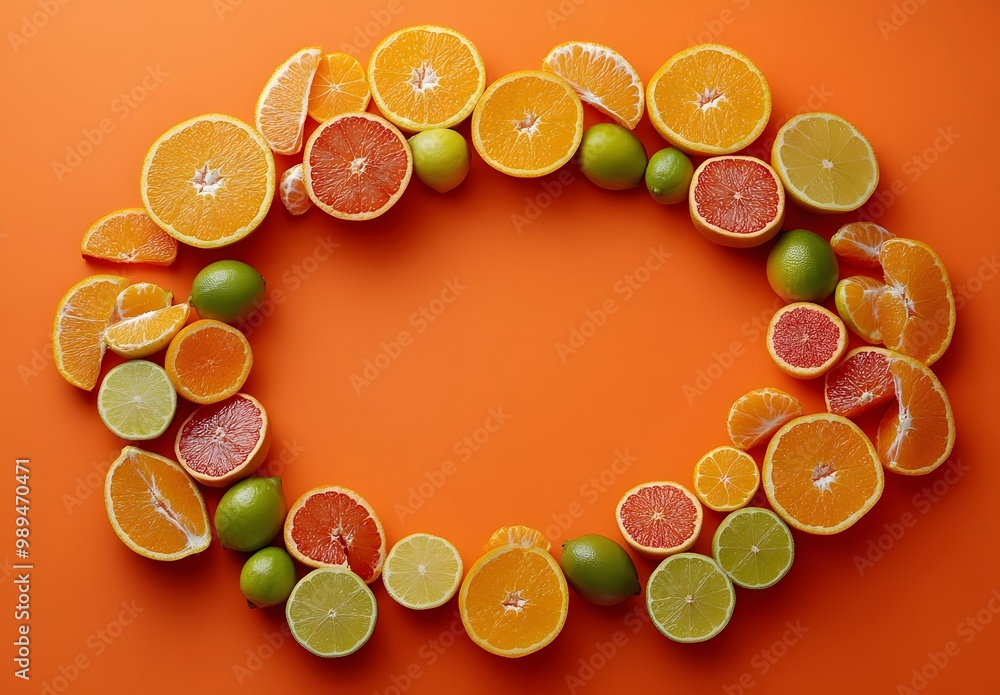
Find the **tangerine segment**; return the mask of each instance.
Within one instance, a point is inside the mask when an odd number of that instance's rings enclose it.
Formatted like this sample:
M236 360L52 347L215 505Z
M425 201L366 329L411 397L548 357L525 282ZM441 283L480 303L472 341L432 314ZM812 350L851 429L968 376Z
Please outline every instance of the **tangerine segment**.
M485 85L485 69L479 52L467 37L449 28L430 25L418 25L399 30L384 38L373 51L368 65L368 81L375 103L388 120L406 131L420 131L435 128L447 128L458 124L471 113L482 95Z
M536 177L551 173L570 160L581 142L583 131L583 111L580 99L569 85L558 77L539 71L520 71L503 76L489 86L476 106L472 120L473 143L478 153L489 165L502 172L517 177Z
M940 258L930 247L919 241L898 238L886 241L879 253L887 289L878 296L877 303L878 324L886 347L931 365L944 354L951 341L956 321L956 307L948 274Z
M71 384L88 391L93 389L97 381L105 348L104 333L112 320L118 295L128 284L128 278L112 275L96 275L84 279L69 289L57 305L52 333L53 359L59 373Z
M117 297L114 315L114 322L136 317L149 312L170 307L172 300L172 293L153 283L143 282L129 285L122 290Z
M647 87L647 102L650 119L661 136L680 149L691 154L719 155L731 153L746 147L761 134L770 116L771 98L768 84L756 66L743 54L726 46L715 44L703 44L686 49L672 56L654 75Z
M772 507L787 523L805 532L824 535L841 532L857 522L879 499L884 485L884 474L877 453L864 432L848 419L835 414L813 414L797 418L784 425L772 439L766 453L763 468L764 489Z
M559 565L549 553L539 548L513 545L497 548L484 555L471 567L462 584L459 595L459 608L463 624L471 639L482 648L494 654L507 657L519 657L539 650L554 640L564 626L568 611L568 586Z
M320 60L310 88L308 100L308 112L310 117L321 123L343 113L366 111L371 98L371 94L364 69L355 57L349 54L337 52L324 55Z
M890 363L897 401L885 413L878 429L877 447L880 458L887 470L906 475L921 475L933 471L947 459L953 449L955 438L955 423L949 399L941 383L929 368L917 360L900 355L892 356Z
M747 450L765 441L787 421L802 414L802 406L798 399L779 389L766 387L752 391L739 398L731 407L727 420L727 427L730 438L737 449Z
M856 221L844 225L830 238L830 244L836 254L857 266L874 268L880 266L879 255L882 245L889 239L895 238L894 234L879 225L870 222Z
M239 330L222 322L211 319L202 319L183 328L174 338L168 347L165 358L165 368L178 394L195 403L206 404L220 401L238 392L248 377L253 361L252 352L248 341Z
M371 506L355 491L339 486L326 486L316 488L303 494L290 509L285 519L284 538L289 553L303 564L316 568L335 566L348 567L368 584L380 576L386 552L385 536L381 523Z
M526 547L537 547L547 552L551 550L551 543L541 532L533 528L521 525L513 525L499 528L492 534L484 547L484 553L495 548L516 545Z
M877 315L878 298L887 287L882 282L867 276L853 276L840 280L835 290L835 302L838 313L849 328L866 342L879 344L882 340Z
M264 218L272 201L275 185L274 160L268 145L259 133L246 123L227 115L210 114L188 120L170 129L156 140L145 157L140 183L143 203L150 216L160 227L177 240L196 247L212 248L234 243L251 233Z
M179 463L198 481L209 486L221 487L250 476L264 463L270 447L270 432L267 414L260 402L246 394L237 394L219 402L198 407L179 428L175 442L175 451Z
M317 47L309 47L296 52L275 70L258 97L255 113L255 126L274 152L280 154L295 154L301 151L311 85L323 51Z
M279 194L282 202L289 213L296 216L303 214L314 205L309 197L304 180L304 165L299 163L286 170L281 177L279 188Z
M861 347L850 351L839 364L826 373L824 388L824 398L828 412L847 417L856 417L892 399L895 394L894 380L890 365L897 355L883 348L871 347Z
M824 374L840 359L847 347L847 335L846 328L840 318L822 306L808 302L798 302L787 305L776 312L769 323L766 339L769 353L776 364L782 371L796 378L805 379L815 378Z
M543 69L560 77L573 87L582 101L590 104L628 129L634 129L643 115L645 103L644 88L636 70L621 54L606 46L594 42L570 41L555 46L544 59L542 65Z
M403 193L412 175L412 156L405 138L394 126L381 117L365 113L339 115L325 122L315 130L306 144L303 163L305 188L311 200L329 214L342 219L363 220L377 217L391 208Z
M107 472L104 491L106 508L113 529L125 545L138 554L157 560L176 560L207 549L211 539L211 531L204 501L196 485L178 464L156 454L127 445Z
M742 450L729 446L721 446L707 453L696 463L694 470L694 490L699 499L708 507L716 511L731 511L746 506L757 491L760 480L758 468L752 457Z
M166 347L187 321L189 313L189 304L183 303L144 313L138 316L123 319L109 326L104 334L104 342L114 353L127 358L146 357Z
M703 515L701 504L693 494L680 484L667 481L641 484L626 492L618 503L616 510L616 519L620 530L627 543L639 552L651 557L661 557L686 550L693 545L701 530Z
M784 188L773 169L755 157L726 156L706 159L694 173L689 193L689 209L694 227L710 240L723 245L735 247L757 246L773 238L779 231L784 217L785 203Z
M177 240L167 234L150 218L145 209L139 208L129 208L110 213L98 220L85 233L81 243L81 252L84 257L122 263L144 263L152 265L171 265L177 256Z

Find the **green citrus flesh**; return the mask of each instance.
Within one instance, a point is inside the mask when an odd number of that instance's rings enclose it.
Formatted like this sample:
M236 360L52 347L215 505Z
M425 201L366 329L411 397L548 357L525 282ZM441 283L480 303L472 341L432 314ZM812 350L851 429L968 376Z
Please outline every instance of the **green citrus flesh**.
M645 173L645 182L648 190L654 201L660 204L675 204L687 200L691 180L693 176L694 166L686 154L678 149L669 147L657 151L649 160Z
M251 608L272 606L284 603L290 594L296 582L296 572L292 557L281 547L266 547L253 554L244 565L240 575L240 589Z
M664 636L679 642L700 642L718 635L730 620L735 603L735 592L731 580L712 558L695 553L681 553L665 558L648 579L646 597L647 608L653 622Z
M737 586L750 589L760 589L774 585L789 571L794 558L794 543L792 535L786 524L772 511L760 508L744 508L730 513L719 526L713 539L712 549L715 560Z
M832 247L821 237L807 230L797 229L781 233L769 254L766 267L767 278L773 290L787 302L807 301L821 303L834 292L839 278L838 264Z
M636 568L632 559L621 545L611 539L601 535L590 534L566 541L563 545L560 563L569 585L588 601L600 605L614 605L640 593L641 589Z
M601 123L588 128L584 134L579 149L579 161L581 170L590 181L603 188L611 190L622 190L635 187L643 180L647 163L646 153L643 144L632 132L621 126L609 123Z
M447 128L438 128L420 132L410 138L408 142L413 156L413 169L420 181L435 190L442 193L452 190L464 181L470 168L471 157L469 145L463 136L455 131Z
M405 607L416 610L422 610L440 606L452 598L458 590L463 574L463 563L456 547L445 539L425 533L417 533L404 538L395 544L386 557L382 572L383 584L391 597Z
M281 485L281 479L277 477L267 478L252 477L238 482L228 489L221 499L215 513L214 520L215 529L223 547L243 552L253 552L269 544L282 531L286 510L286 505Z
M265 294L265 281L259 272L248 264L233 260L223 260L212 263L200 271L193 281L189 302L202 318L219 320L228 323L237 323L245 320L257 309Z
M324 657L340 657L353 653L367 641L373 632L377 618L377 604L371 589L349 569L342 567L330 567L313 570L295 585L286 603L286 618L293 636L298 643L313 654Z
M123 439L135 441L154 439L162 434L170 424L176 411L177 399L176 393L164 369L155 363L144 360L130 360L110 370L105 377L98 392L97 403L99 415L106 426L117 436Z

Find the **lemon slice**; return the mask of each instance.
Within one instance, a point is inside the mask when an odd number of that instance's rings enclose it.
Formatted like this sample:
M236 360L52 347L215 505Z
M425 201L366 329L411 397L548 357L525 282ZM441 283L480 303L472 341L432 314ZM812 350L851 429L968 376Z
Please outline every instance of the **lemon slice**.
M177 396L165 370L157 364L144 360L134 360L124 363L109 371L100 387L97 402L99 414L105 425L120 438L134 441L153 439L161 435L170 424L176 411Z
M449 601L458 590L463 574L463 563L456 547L445 539L425 533L415 533L397 542L389 552L382 571L383 583L390 596L404 607L419 610L437 607Z

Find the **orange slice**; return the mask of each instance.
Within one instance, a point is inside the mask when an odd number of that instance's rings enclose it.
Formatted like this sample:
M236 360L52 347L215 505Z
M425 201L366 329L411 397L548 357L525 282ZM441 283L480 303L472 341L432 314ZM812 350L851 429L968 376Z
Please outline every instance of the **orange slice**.
M275 70L258 97L255 113L255 126L273 152L280 154L296 154L302 149L305 120L307 115L311 85L323 52L319 47L308 47L296 52Z
M732 404L727 420L727 430L735 447L742 450L750 449L766 441L784 424L793 418L801 415L803 411L801 403L796 398L785 392L775 388L761 388L747 393Z
M304 165L299 163L285 171L281 178L279 189L279 195L284 206L292 215L299 215L303 214L314 205L308 195L304 181Z
M215 403L236 394L246 381L253 363L252 352L248 341L238 329L219 321L211 319L202 319L183 328L171 341L166 353L164 366L172 383L178 394L190 401L201 404Z
M502 172L516 177L539 177L556 170L572 158L581 141L583 132L583 116L582 103L574 90L560 78L541 71L520 71L503 76L489 86L476 106L472 120L473 144L480 155L489 165Z
M146 313L171 306L172 298L172 293L153 283L142 282L129 285L122 290L117 297L115 305L114 320L119 321L125 319L133 318Z
M150 218L145 209L139 208L129 208L110 213L93 224L84 235L81 245L81 252L84 257L122 263L140 263L165 266L173 263L177 254L177 240L168 235Z
M634 129L644 113L645 99L644 88L636 70L621 54L602 44L580 41L570 41L555 46L544 59L542 65L543 69L560 77L572 86L583 102L590 104L628 129Z
M345 113L366 111L371 98L371 94L364 69L355 57L349 54L337 52L324 55L320 59L310 89L308 99L308 115L317 121L323 122L337 115Z
M270 432L267 414L262 405L254 398L246 394L237 394L222 401L197 408L180 426L175 442L175 451L179 463L196 480L208 486L223 487L250 476L264 463L270 449Z
M365 113L339 115L320 125L309 138L304 153L304 180L306 190L312 202L329 214L342 219L365 220L380 216L395 204L405 190L412 175L412 155L405 138L394 126L381 117Z
M716 44L703 44L686 49L674 55L654 74L647 87L646 100L651 121L658 132L673 145L688 153L709 155L730 154L746 147L760 135L767 123L771 110L771 98L768 84L756 66L743 54L731 48Z
M706 159L695 171L689 189L689 210L694 227L709 240L725 246L744 248L761 245L774 237L780 230L785 215L785 198L784 189L774 170L760 159L742 156L723 156Z
M869 276L850 276L839 281L835 291L835 302L838 313L848 328L868 343L881 343L882 337L877 317L878 296L887 289L885 284Z
M105 344L115 353L126 358L135 358L148 356L167 346L187 321L189 313L189 304L184 303L159 309L121 320L109 326L104 335Z
M744 451L730 446L721 446L707 453L696 463L694 470L694 492L705 506L716 511L731 511L746 506L757 492L761 480L756 463L752 457Z
M773 508L787 523L805 532L823 535L839 533L857 522L879 499L884 485L884 473L876 451L863 431L848 419L835 414L813 414L797 418L784 425L774 436L768 446L763 465L763 481L765 492Z
M658 481L639 485L624 493L616 508L616 520L623 537L630 546L647 557L660 558L689 549L697 539L701 529L703 518L703 511L699 499L679 483L666 481Z
M831 238L830 245L838 256L857 266L874 268L880 266L879 255L882 245L890 239L895 238L895 235L879 225L869 222L858 221L843 225Z
M795 302L779 309L770 320L766 336L767 349L776 365L788 375L801 379L811 379L824 375L841 357L847 349L847 333L845 325L838 316L824 307L810 302Z
M104 333L112 321L118 294L129 284L126 278L113 275L96 275L84 279L69 289L57 305L52 335L53 358L59 373L71 384L88 391L93 389L97 381L105 348Z
M906 475L921 475L933 471L947 459L953 449L955 438L955 424L949 399L939 380L927 366L917 360L900 355L895 355L889 360L897 401L889 407L880 424L877 437L877 450L886 470Z
M204 500L196 485L178 464L156 454L126 445L107 471L104 492L105 505L113 529L123 543L136 553L155 560L175 560L207 550L211 539L211 529Z
M919 241L898 238L885 241L879 253L887 289L877 297L878 325L885 347L915 358L929 366L942 356L951 342L956 322L956 307L949 277L942 261L930 247Z
M549 553L539 548L510 545L490 550L471 567L462 584L459 594L459 610L464 627L472 640L485 650L503 657L520 657L537 651L553 641L564 626L568 612L568 586L559 565Z
M538 530L521 525L499 527L491 536L484 547L485 553L496 548L514 545L525 547L536 547L548 552L552 549L549 540Z
M894 381L890 365L897 354L883 348L865 346L852 350L834 367L825 375L824 397L828 412L848 417L858 416L892 399L895 393Z
M227 115L210 114L191 119L172 128L156 140L145 157L140 181L142 200L147 211L156 224L177 240L196 247L211 248L234 243L251 233L265 217L274 195L275 181L274 160L268 145L257 131L244 122Z
M419 25L398 30L385 38L373 50L368 67L368 82L373 98L381 113L402 130L413 131L452 127L468 117L483 93L485 85L485 69L479 52L467 37L449 28L430 25Z

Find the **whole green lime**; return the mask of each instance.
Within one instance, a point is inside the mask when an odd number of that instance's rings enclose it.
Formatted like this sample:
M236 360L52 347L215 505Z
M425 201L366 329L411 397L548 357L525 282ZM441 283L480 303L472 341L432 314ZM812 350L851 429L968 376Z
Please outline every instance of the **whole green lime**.
M297 580L294 563L287 551L279 547L267 547L258 551L247 560L240 574L240 589L251 608L272 606L284 603L290 594Z
M286 511L286 507L280 477L263 478L252 477L238 482L228 489L221 499L214 515L215 529L224 548L245 552L253 552L269 544L282 529Z
M420 132L410 138L409 143L413 157L413 168L418 178L425 184L437 191L443 193L453 189L463 182L469 171L471 158L469 146L464 137L456 131L446 128L439 128Z
M643 144L630 130L616 124L602 123L590 127L584 134L579 149L579 161L580 167L586 177L598 186L611 190L621 190L636 187L642 180L646 169L647 159Z
M645 171L645 183L654 201L660 204L676 204L687 199L691 180L693 176L694 166L686 154L677 148L668 147L657 151L650 159Z
M783 232L769 253L766 269L768 281L775 292L787 302L806 301L821 303L835 290L839 277L839 270L835 254L828 242L821 237L805 229L796 229Z
M236 323L245 320L259 305L265 295L265 281L256 269L245 263L233 260L224 260L212 263L200 271L193 281L189 302L202 318L218 320L229 323Z
M608 537L596 534L590 534L566 541L563 545L560 563L569 585L588 601L600 605L614 605L640 593L641 589L636 568L631 558L622 546Z

